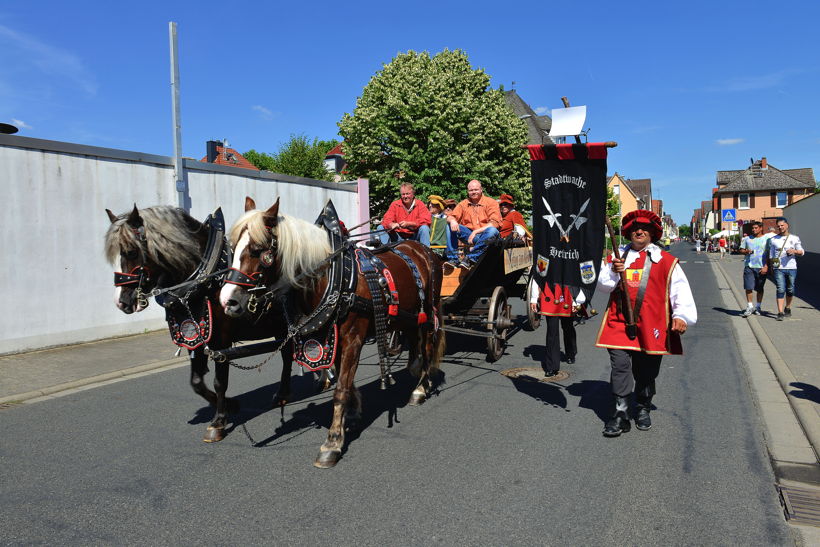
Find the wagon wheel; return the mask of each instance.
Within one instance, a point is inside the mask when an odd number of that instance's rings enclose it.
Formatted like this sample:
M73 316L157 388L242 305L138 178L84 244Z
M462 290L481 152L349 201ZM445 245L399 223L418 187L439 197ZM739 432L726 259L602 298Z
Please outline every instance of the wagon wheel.
M501 325L505 328L498 328L494 323L496 321L504 321L507 325L510 324L510 310L507 304L507 296L503 286L497 286L494 290L489 303L488 318L488 327L495 336L489 338L487 343L488 347L487 360L490 362L496 362L503 354L506 346L507 330L506 325Z
M531 278L527 285L526 296L527 321L524 325L524 330L533 331L538 329L540 325L541 319L540 313L532 311L530 306L531 298L534 293L537 295L539 288L532 278Z
M395 357L402 353L403 347L403 338L398 330L391 330L387 335L387 351L388 355Z

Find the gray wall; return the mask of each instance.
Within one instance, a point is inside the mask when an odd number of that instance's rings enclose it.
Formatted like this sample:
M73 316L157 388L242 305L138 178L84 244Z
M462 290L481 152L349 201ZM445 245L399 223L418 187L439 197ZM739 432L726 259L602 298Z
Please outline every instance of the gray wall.
M178 204L172 158L154 155L0 134L0 180L4 196L0 225L0 297L5 311L0 315L0 354L138 333L164 326L162 309L153 302L144 312L128 316L116 309L113 299L113 268L103 257L103 236L109 224L105 208L120 214L136 204L141 207ZM355 184L345 185L185 160L185 168L190 188L192 216L201 220L220 205L230 226L242 213L246 194L254 198L260 208L267 208L280 196L282 213L313 221L328 198L333 200L342 220L350 226L359 223L359 199Z

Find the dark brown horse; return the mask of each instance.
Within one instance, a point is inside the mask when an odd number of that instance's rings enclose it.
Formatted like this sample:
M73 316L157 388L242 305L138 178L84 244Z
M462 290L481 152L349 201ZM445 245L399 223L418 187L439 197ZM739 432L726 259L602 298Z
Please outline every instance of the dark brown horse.
M279 200L266 211L254 210L246 212L231 230L231 241L235 251L233 267L258 287L279 286L290 292L300 317L309 316L319 307L324 306L323 295L329 282L328 261L331 251L327 232L321 227L296 218L279 214ZM442 273L439 259L426 247L416 242L409 241L398 244L397 249L413 261L421 279L421 294L411 267L399 255L388 251L378 255L392 276L398 296L398 313L389 320L388 329L401 331L406 337L410 351L408 369L420 380L410 396L410 404L422 404L432 388L430 375L438 365L444 350L444 335L439 300ZM353 382L365 338L375 334L374 314L372 305L368 311L353 307L337 320L338 338L334 364L338 378L334 394L332 423L314 465L323 468L335 466L340 457L345 443L345 419L356 419L361 409L360 395ZM225 284L220 300L227 314L237 316L245 315L254 298L242 284ZM352 274L358 276L355 294L360 300L373 302L364 274L357 267ZM291 317L292 326L298 319Z
M105 237L105 252L110 262L119 264L122 272L115 273L115 301L118 308L127 314L142 311L147 305L152 290L174 286L186 280L198 267L210 235L207 227L178 208L159 206L138 210L136 204L132 211L118 216L106 209L111 223ZM218 300L220 287L218 283L198 300L206 299L211 311L210 340L189 351L190 367L190 383L194 391L215 407L215 415L204 437L205 443L223 440L229 412L237 412L240 405L234 400L226 397L230 365L224 362L215 364L214 392L205 385L205 376L208 371L208 358L204 347L214 350L224 349L241 340L255 340L285 334L277 331L279 324L266 314L256 324L245 319L226 316ZM290 394L291 348L282 351L283 364L282 379L274 404L284 404Z

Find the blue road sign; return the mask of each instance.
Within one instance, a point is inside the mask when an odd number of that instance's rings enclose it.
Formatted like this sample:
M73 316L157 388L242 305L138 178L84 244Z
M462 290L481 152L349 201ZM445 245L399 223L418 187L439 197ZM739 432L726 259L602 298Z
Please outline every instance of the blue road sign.
M734 222L737 220L736 213L736 209L726 209L722 211L722 222Z

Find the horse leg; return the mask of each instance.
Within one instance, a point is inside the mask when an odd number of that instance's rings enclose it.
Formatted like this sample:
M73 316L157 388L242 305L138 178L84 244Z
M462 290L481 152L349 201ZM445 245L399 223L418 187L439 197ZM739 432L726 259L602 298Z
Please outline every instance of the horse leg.
M350 396L347 407L345 420L346 426L346 431L351 431L358 428L362 414L362 405L360 392L354 385L351 390Z
M338 370L338 377L333 399L333 417L326 441L322 445L313 466L320 468L329 468L335 466L339 459L344 445L345 417L350 398L355 396L354 378L366 328L358 333L354 327L347 332L340 332L340 340L345 340L344 348L339 348L341 355Z
M215 370L214 387L217 399L215 417L207 429L206 434L203 440L208 443L221 441L224 437L224 430L228 420L228 400L225 395L227 390L228 384L230 365L226 362L222 363L215 363ZM238 409L238 403L233 406Z
M427 366L426 357L424 354L424 333L417 330L413 330L407 333L410 346L408 369L414 377L419 378L419 382L411 394L408 404L412 406L416 406L424 403L427 397L426 379L427 377Z
M283 365L279 389L274 397L273 404L273 408L283 408L289 401L291 393L291 388L290 384L293 359L293 349L292 342L289 342L281 351Z
M205 377L208 373L207 358L202 348L198 348L194 350L189 350L190 372L190 384L195 393L207 400L210 405L215 406L217 401L216 394L208 388L205 382Z

